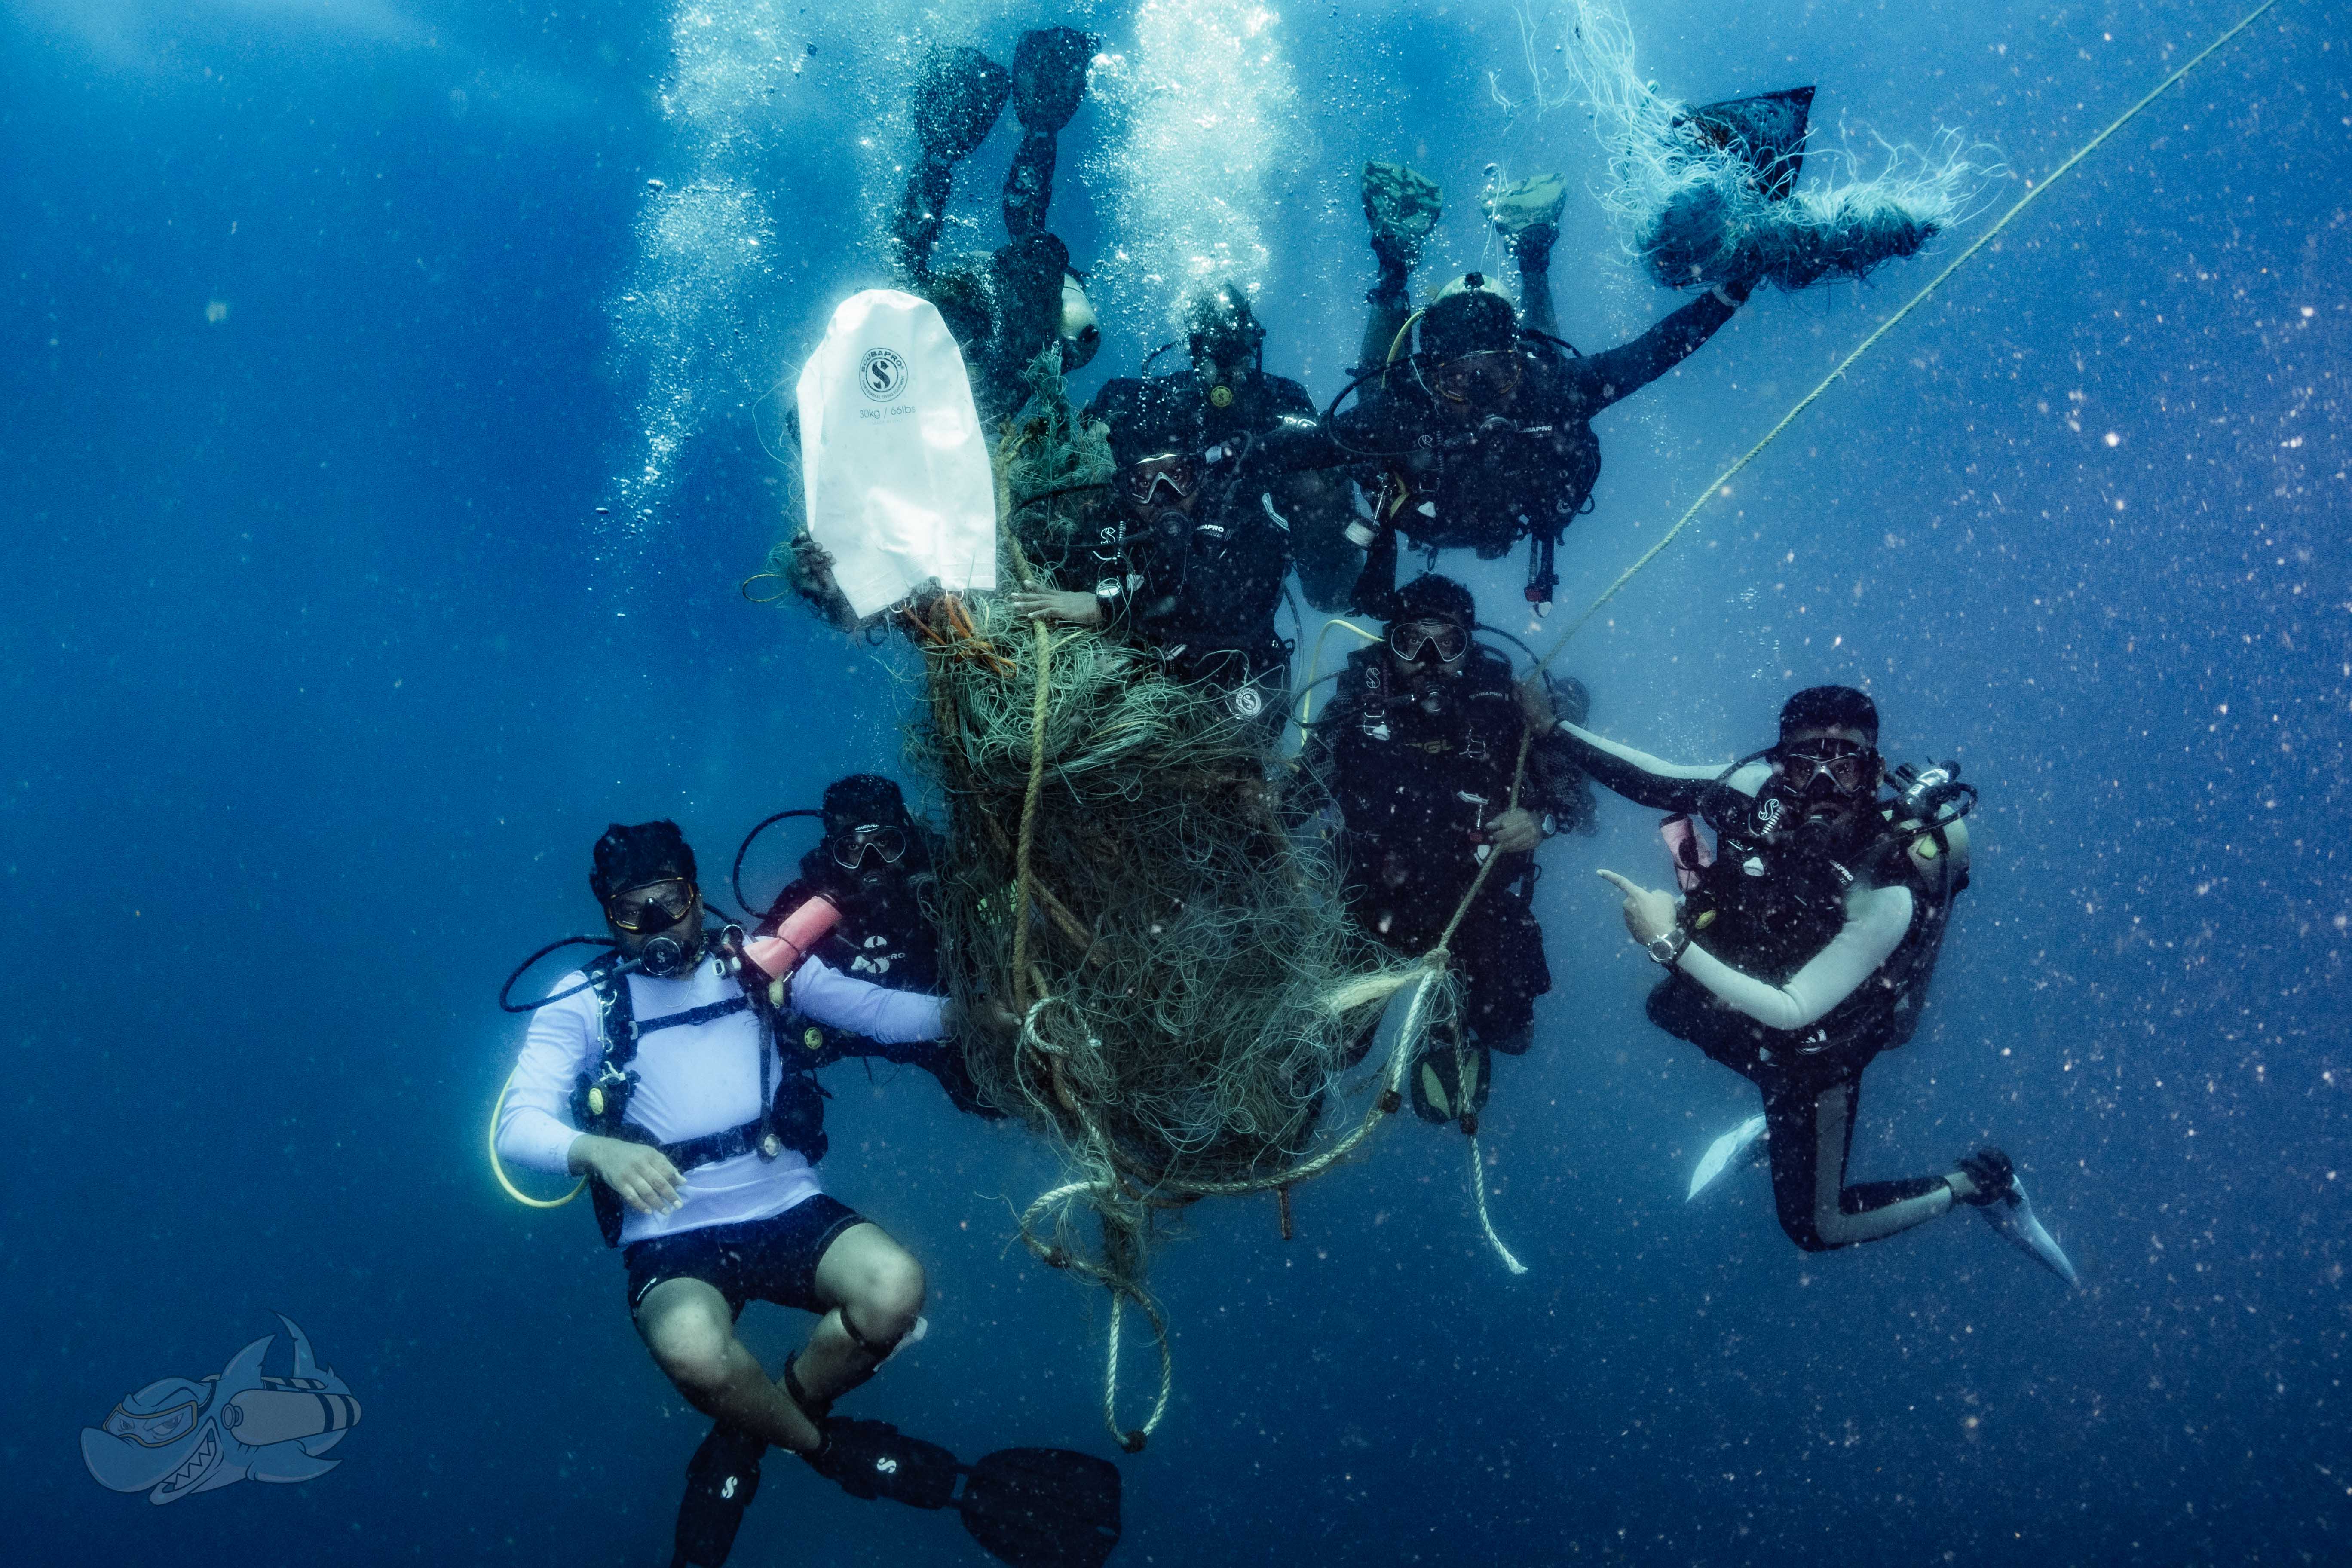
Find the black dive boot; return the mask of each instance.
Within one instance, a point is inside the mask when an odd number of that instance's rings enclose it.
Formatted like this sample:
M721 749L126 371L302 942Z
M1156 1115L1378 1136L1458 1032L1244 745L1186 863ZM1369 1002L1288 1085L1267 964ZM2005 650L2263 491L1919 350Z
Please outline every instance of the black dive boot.
M1969 1178L1973 1191L1966 1196L1957 1196L1956 1202L1987 1209L2005 1198L2015 1185L2013 1162L1998 1148L1987 1148L1956 1162L1958 1170Z
M1457 1048L1453 1043L1442 1039L1432 1044L1414 1067L1411 1080L1412 1100L1417 1117L1435 1124L1456 1123L1465 1134L1475 1134L1490 1089L1491 1062L1487 1046L1477 1042Z
M728 1560L744 1514L758 1491L764 1442L740 1430L719 1423L697 1450L688 1465L687 1487L677 1517L672 1568L718 1568Z

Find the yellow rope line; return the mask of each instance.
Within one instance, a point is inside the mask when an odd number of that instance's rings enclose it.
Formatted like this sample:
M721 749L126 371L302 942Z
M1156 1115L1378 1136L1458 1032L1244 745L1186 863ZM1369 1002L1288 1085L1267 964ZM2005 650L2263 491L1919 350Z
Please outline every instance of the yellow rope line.
M497 1148L498 1125L507 1094L510 1090L514 1071L510 1072L493 1103L486 1143L490 1166L499 1184L512 1199L530 1207L546 1209L561 1207L576 1198L586 1184L585 1176L581 1177L562 1198L550 1200L531 1197L517 1188L505 1173Z
M1537 667L1545 669L1580 630L1692 521L1699 510L1897 324L1901 322L2028 206L2163 93L2273 6L2278 0L2263 0L2262 4L2194 55L2030 190L1921 289L1849 353L1762 437L1702 490L1670 530L1618 576L1557 640Z

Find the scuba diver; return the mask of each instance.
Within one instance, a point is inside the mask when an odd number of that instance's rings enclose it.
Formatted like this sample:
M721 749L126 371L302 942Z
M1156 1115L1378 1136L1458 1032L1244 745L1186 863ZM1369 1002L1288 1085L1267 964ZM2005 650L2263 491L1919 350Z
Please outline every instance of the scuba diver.
M1529 906L1538 872L1532 852L1555 832L1593 832L1595 802L1559 738L1533 743L1516 805L1511 797L1525 723L1507 659L1473 639L1478 624L1471 592L1448 577L1424 574L1387 597L1383 641L1350 655L1330 705L1312 724L1302 763L1339 807L1351 911L1366 931L1396 952L1416 957L1434 947L1488 855L1504 856L1454 934L1450 951L1466 991L1461 1037L1436 1039L1412 1075L1412 1105L1423 1119L1474 1131L1490 1089L1491 1051L1520 1056L1531 1047L1534 1001L1551 988L1541 931ZM1562 681L1558 699L1571 715L1586 717L1590 701L1579 682Z
M894 1044L950 1037L963 1025L1002 1030L1010 1016L960 1019L943 998L896 991L845 975L800 948L814 944L804 921L791 938L746 942L739 927L708 928L692 850L672 821L610 826L595 845L590 882L611 932L613 951L568 975L535 1014L496 1120L495 1152L514 1163L584 1177L607 1245L622 1247L631 1317L658 1367L714 1426L691 1459L677 1526L673 1565L723 1564L759 1484L762 1451L783 1447L855 1495L942 1508L968 1473L964 1521L976 1536L1004 1529L1005 1486L982 1484L997 1455L966 1470L948 1453L878 1422L832 1416L833 1401L869 1380L897 1348L922 1331L923 1267L879 1227L822 1191L814 1166L826 1149L814 1080L777 1046L794 1016ZM1102 1470L1110 1470L1109 1540L1116 1542L1117 1470L1086 1456L1025 1448L1013 1455L1056 1455L1035 1494L1050 1533L1091 1542L1103 1533ZM818 1314L816 1326L773 1382L735 1333L736 1318L753 1298Z
M892 221L889 245L903 287L935 304L961 351L982 425L993 433L1033 395L1032 365L1046 350L1058 346L1063 374L1089 363L1100 346L1099 326L1064 241L1045 229L1057 157L1056 139L1081 102L1096 40L1069 27L1051 27L1023 34L1010 71L973 47L933 50L911 99L918 144L901 203ZM934 266L957 163L978 149L999 120L1009 96L1023 134L1003 186L1003 216L1009 241L980 262L949 268ZM771 563L794 593L837 631L855 632L862 625L832 577L833 558L803 527L795 529Z
M1749 295L1752 279L1727 280L1675 310L1631 343L1585 356L1559 337L1547 271L1566 195L1559 175L1541 175L1504 187L1489 198L1488 214L1517 264L1525 310L1519 310L1494 280L1475 271L1449 283L1418 313L1412 310L1407 281L1443 209L1439 187L1412 169L1371 162L1364 170L1363 200L1379 271L1350 409L1329 419L1328 437L1357 468L1374 515L1350 531L1358 547L1372 546L1381 533L1398 530L1422 549L1473 548L1481 559L1499 559L1522 538L1531 541L1526 596L1532 605L1548 606L1557 584L1555 549L1569 524L1589 508L1601 458L1591 419L1672 369L1723 326Z
M1814 1252L1880 1239L1969 1205L1984 1211L2006 1237L2071 1283L2074 1271L2034 1218L2006 1153L1983 1148L1940 1175L1848 1184L1846 1175L1864 1071L1880 1052L1905 1045L1916 1031L1955 899L1969 882L1966 815L1976 791L1956 780L1957 764L1894 774L1901 794L1883 801L1878 712L1868 695L1850 687L1801 689L1782 706L1777 744L1729 765L1674 765L1546 716L1528 693L1530 724L1563 738L1573 758L1602 784L1639 804L1675 814L1666 824L1685 897L1643 889L1610 870L1599 874L1623 892L1627 931L1668 973L1647 999L1650 1020L1759 1086L1778 1221L1799 1247ZM1690 826L1690 815L1702 815L1717 834L1711 854Z
M1019 615L1103 629L1151 651L1175 681L1209 683L1225 693L1234 714L1280 731L1292 647L1276 635L1275 617L1289 563L1286 533L1263 507L1241 501L1233 493L1235 469L1213 475L1197 454L1194 414L1183 398L1152 395L1148 381L1110 429L1116 507L1104 516L1094 539L1048 564L1056 582L1081 586L1018 590L1008 600Z
M753 934L765 937L781 930L815 898L827 899L840 912L839 921L812 952L839 973L897 991L930 994L940 990L939 938L922 901L933 862L930 834L909 815L898 784L878 774L854 774L832 782L824 792L821 816L824 837L801 860L799 876L772 899ZM919 1066L936 1079L958 1110L999 1121L1004 1113L982 1101L961 1052L950 1039L887 1044L813 1021L800 1037L802 1064L817 1069L851 1056Z
M1265 330L1240 285L1229 280L1195 296L1184 312L1190 372L1151 375L1150 364L1177 343L1171 342L1146 359L1142 374L1107 381L1084 411L1083 420L1107 424L1114 448L1122 445L1122 432L1138 422L1172 421L1184 427L1181 449L1193 455L1243 451L1254 440L1285 427L1304 433L1315 430L1318 409L1302 384L1264 371ZM1339 609L1358 564L1356 549L1345 538L1350 513L1346 479L1330 471L1302 469L1224 487L1224 507L1261 510L1286 532L1306 597L1316 609Z
M1045 229L1056 159L1056 138L1081 103L1096 40L1069 27L1027 31L1019 41L1010 72L971 47L933 51L912 103L919 148L890 237L895 259L908 289L936 304L966 355L982 417L992 427L1014 413L1030 395L1025 372L1041 352L1058 343L1065 374L1090 362L1099 346L1099 330L1063 241ZM1024 133L1003 186L1003 216L1009 239L979 267L938 270L933 264L957 163L975 151L993 128L1009 95Z

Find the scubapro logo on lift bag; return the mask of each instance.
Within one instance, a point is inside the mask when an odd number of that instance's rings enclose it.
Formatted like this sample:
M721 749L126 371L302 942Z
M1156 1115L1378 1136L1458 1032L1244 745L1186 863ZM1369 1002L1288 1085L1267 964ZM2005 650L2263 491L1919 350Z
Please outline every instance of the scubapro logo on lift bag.
M908 366L902 355L888 348L875 348L866 352L860 360L858 379L861 391L870 401L888 402L902 395L908 380Z

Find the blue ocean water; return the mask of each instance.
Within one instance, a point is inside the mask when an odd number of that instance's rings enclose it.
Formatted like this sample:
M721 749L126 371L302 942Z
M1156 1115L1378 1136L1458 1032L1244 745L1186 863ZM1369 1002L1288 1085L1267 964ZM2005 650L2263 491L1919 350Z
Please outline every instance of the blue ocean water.
M1337 391L1369 282L1353 182L1365 157L1410 159L1446 184L1451 210L1424 279L1493 261L1475 214L1483 170L1568 172L1572 203L1553 275L1569 338L1621 342L1668 308L1599 223L1600 150L1547 57L1544 7L1477 3L804 7L748 0L483 5L446 0L11 0L0 26L5 270L0 861L13 901L5 1048L11 1108L0 1318L12 1562L662 1562L684 1460L705 1427L648 1363L586 1215L511 1205L484 1168L482 1127L520 1036L490 997L517 957L587 922L586 848L607 821L675 815L715 864L749 824L852 770L897 768L905 662L739 595L794 501L770 400L845 292L886 279L874 226L902 153L907 63L924 43L1075 19L1122 63L1066 135L1055 226L1095 269L1108 339L1081 393L1163 340L1176 260L1205 247L1262 288L1270 368ZM1289 1243L1267 1199L1197 1206L1154 1266L1175 1329L1176 1404L1127 1479L1125 1562L2326 1563L2352 1551L2347 1400L2345 756L2352 695L2345 392L2352 90L2340 10L2288 0L2097 152L1818 403L1570 650L1605 732L1691 759L1752 750L1795 685L1868 681L1895 756L1958 755L1984 793L1975 871L1919 1037L1871 1070L1855 1172L1910 1175L1998 1141L2084 1270L2075 1296L1962 1217L1827 1257L1790 1247L1753 1173L1685 1207L1688 1167L1753 1092L1643 1019L1650 973L1592 868L1664 879L1651 815L1610 801L1599 838L1551 844L1539 900L1555 980L1530 1056L1504 1065L1483 1138L1496 1223L1530 1271L1506 1276L1475 1229L1459 1136L1401 1121L1358 1163L1300 1191ZM2242 12L2232 6L1664 3L1635 16L1643 69L1690 100L1815 82L1817 123L1856 153L1956 126L2006 160L1996 212ZM1010 1247L1011 1212L1055 1178L1040 1145L957 1116L923 1076L835 1068L827 1186L888 1226L929 1268L933 1331L856 1404L962 1453L1039 1442L1101 1451L1102 1304ZM1571 613L1984 222L1864 286L1765 296L1677 372L1601 420L1608 468L1561 554ZM153 1505L91 1480L78 1435L145 1383L214 1372L286 1312L364 1405L332 1475ZM736 1552L743 1563L981 1561L948 1521L846 1497L778 1460ZM991 243L1002 129L959 190L966 243ZM760 207L664 232L660 203L689 188L751 193ZM773 1363L803 1325L755 1309L746 1334ZM1511 562L1465 569L1493 605L1517 589Z

